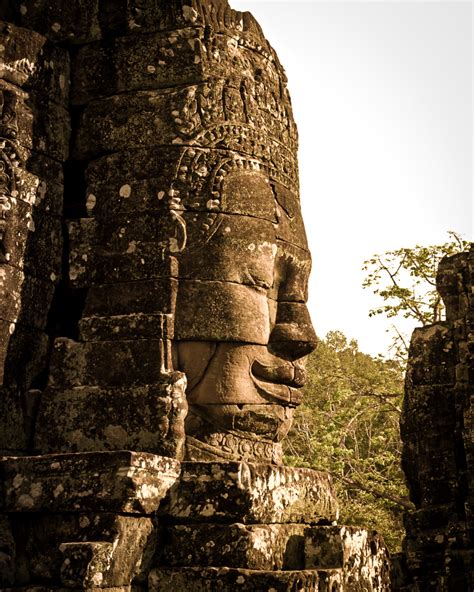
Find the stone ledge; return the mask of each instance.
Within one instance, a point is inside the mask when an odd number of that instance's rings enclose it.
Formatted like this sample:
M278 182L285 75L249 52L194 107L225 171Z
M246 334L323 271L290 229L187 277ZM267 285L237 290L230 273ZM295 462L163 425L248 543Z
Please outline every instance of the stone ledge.
M256 570L293 570L304 569L304 536L309 527L304 524L268 524L246 525L238 523L235 524L206 524L176 525L165 528L159 550L159 565L173 568L211 565L217 567L245 568Z
M247 524L272 523L309 523L331 522L337 519L338 507L330 476L326 473L304 468L297 468L235 461L218 463L200 462L183 462L180 480L171 488L165 504L160 509L161 514L174 522L198 522L227 523L242 522Z
M8 512L21 512L98 511L148 514L156 511L167 491L178 477L180 464L178 460L146 453L140 453L125 451L101 452L47 455L34 457L4 457L0 464L0 471L3 475L5 494L4 510Z
M79 512L47 513L14 513L7 516L0 514L0 532L8 533L10 525L14 539L3 538L1 544L3 552L10 556L17 575L21 573L24 583L54 586L65 585L70 588L99 586L103 588L118 586L128 586L132 581L138 584L146 581L157 542L156 521L153 516L123 515L115 513L96 512L83 513ZM5 563L0 562L0 591L5 584L11 585L16 579L5 568Z
M339 592L343 590L340 586L341 574L340 570L318 571L313 570L285 571L264 571L244 569L217 568L213 567L205 568L198 568L155 569L150 572L148 587L149 592L160 592L171 589L177 592L188 590L195 592L233 592L237 591L242 592L287 592L299 590L306 592Z
M342 581L344 585L342 589L354 592L358 590L375 590L382 592L391 590L390 580L391 570L389 555L382 538L375 532L370 532L362 528L342 526L329 526L308 529L305 534L304 556L306 569L342 569L343 574Z

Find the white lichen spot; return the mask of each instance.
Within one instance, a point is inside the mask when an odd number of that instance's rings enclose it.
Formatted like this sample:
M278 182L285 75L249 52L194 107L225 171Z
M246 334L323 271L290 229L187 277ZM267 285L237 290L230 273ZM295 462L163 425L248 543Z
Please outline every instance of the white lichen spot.
M149 484L145 483L146 484L142 484L140 488L137 492L137 496L138 496L142 499L152 499L159 495L159 488L153 484Z
M200 513L201 516L208 517L213 516L215 513L215 508L213 504L209 503L210 504L206 504L202 509Z
M226 227L225 227L224 231L225 233L229 233L231 232L231 228L228 226Z
M131 254L135 252L136 250L136 241L131 241L128 246L126 252L127 254Z
M219 200L211 199L207 201L206 206L209 210L218 209L219 207Z
M166 65L166 61L160 60L158 61L158 65L162 66Z
M125 184L120 188L119 193L120 197L127 198L129 198L131 194L131 187L129 184Z
M20 10L20 14L24 16L27 12L27 7L23 4L21 4L19 10Z
M165 194L165 192L163 191L159 191L157 194L157 198L160 200L162 200L164 198Z
M156 72L156 67L152 65L148 65L147 68L148 73L153 74Z
M237 577L236 582L238 584L243 584L245 583L245 579L244 576L241 575Z
M198 12L191 6L187 5L183 5L182 9L183 13L184 19L193 23L197 20L198 16Z
M94 574L92 578L92 583L96 586L100 586L104 578L103 574L100 572L98 572Z
M255 248L255 244L251 243L247 246L247 249L252 252L254 251L256 247Z
M87 198L86 205L87 210L91 210L95 207L96 203L96 197L93 193L89 194Z
M175 144L183 144L183 142L182 138L178 137L177 137L173 139L172 143Z
M58 485L55 489L54 488L53 495L56 499L64 490L64 488L62 484L58 484Z
M195 64L199 64L201 61L201 57L197 55L194 58L194 62Z
M30 490L30 494L33 498L41 496L43 492L41 483L35 483L31 485Z
M61 74L59 76L59 85L62 91L63 90L64 90L66 83L65 75Z
M60 31L61 27L60 23L56 22L51 26L52 31L56 33L58 33Z
M12 335L15 331L16 326L14 325L16 324L12 323L9 326L9 334Z
M57 470L61 468L61 464L60 463L56 461L57 462L53 462L50 466L51 470Z
M24 478L22 475L18 474L14 477L13 482L13 487L16 489L18 489L22 484L24 480Z
M31 509L34 505L34 501L33 499L30 495L24 494L18 498L18 505L22 508L27 509Z
M36 231L35 230L35 224L33 220L31 219L29 219L27 225L28 230L32 232Z
M90 522L89 518L88 518L85 516L81 516L79 519L79 525L81 528L85 528L89 526Z

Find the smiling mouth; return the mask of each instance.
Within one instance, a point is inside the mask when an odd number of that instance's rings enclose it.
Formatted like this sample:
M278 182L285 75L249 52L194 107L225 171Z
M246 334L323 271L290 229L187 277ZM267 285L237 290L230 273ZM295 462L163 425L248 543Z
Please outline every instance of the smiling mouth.
M253 382L259 394L264 398L270 401L275 401L283 402L287 405L296 406L300 404L303 396L300 389L305 385L306 375L303 364L281 360L276 364L266 365L256 360L252 364L250 373Z

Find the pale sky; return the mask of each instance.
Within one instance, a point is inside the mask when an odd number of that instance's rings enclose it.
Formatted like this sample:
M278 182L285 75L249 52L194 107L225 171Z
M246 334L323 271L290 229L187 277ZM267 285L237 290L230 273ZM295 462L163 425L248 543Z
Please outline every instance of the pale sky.
M385 331L390 322L381 318L368 319L368 310L379 303L368 291L361 289L363 260L375 253L418 244L435 244L447 241L446 230L455 230L473 241L473 155L472 148L473 126L472 109L473 87L473 7L471 2L384 1L358 2L281 0L229 0L234 9L250 11L259 22L285 68L300 138L299 158L302 208L313 258L309 306L316 332L322 337L331 329L338 329L358 340L361 350L371 354L384 353L390 340Z

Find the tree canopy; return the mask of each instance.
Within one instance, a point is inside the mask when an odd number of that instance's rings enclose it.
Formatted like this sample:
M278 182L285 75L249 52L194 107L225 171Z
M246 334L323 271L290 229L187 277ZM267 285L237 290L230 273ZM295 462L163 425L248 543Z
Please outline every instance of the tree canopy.
M381 304L369 311L369 316L384 315L389 319L395 319L391 329L394 333L393 353L401 359L407 358L408 340L396 323L397 318L413 319L422 327L444 319L444 305L436 289L436 276L439 263L442 258L461 252L469 247L469 242L463 239L461 235L453 231L448 231L449 240L442 244L425 246L404 247L381 254L376 254L364 262L363 271L367 273L362 285L381 298Z
M305 401L299 409L287 443L287 463L329 471L333 477L342 509L341 521L348 524L363 525L381 532L391 550L399 550L403 533L402 511L410 506L400 465L399 419L403 386L403 368L399 362L370 356L359 351L356 340L349 341L340 331L331 331L308 359L308 378Z

